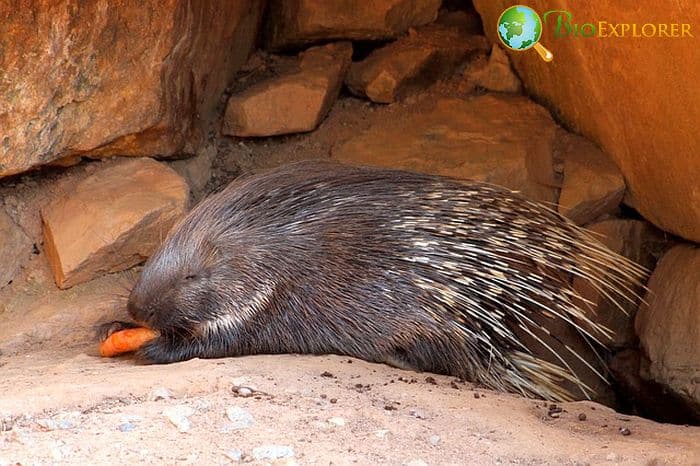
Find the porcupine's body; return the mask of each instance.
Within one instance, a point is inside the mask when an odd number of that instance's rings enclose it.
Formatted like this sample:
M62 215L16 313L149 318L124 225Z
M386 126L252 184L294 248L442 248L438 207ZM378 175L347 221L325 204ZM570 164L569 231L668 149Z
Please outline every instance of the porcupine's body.
M327 162L302 162L233 182L226 189L202 202L172 230L161 248L149 259L129 299L128 311L136 321L159 331L160 336L140 350L141 358L161 364L196 357L208 358L265 353L334 353L421 370L460 376L494 389L557 400L570 398L562 382L576 382L585 395L588 390L565 362L575 354L553 354L555 364L536 357L526 344L546 344L546 322L556 318L597 339L605 331L588 320L569 282L572 276L583 277L612 298L633 299L626 286L642 277L642 269L611 252L553 211L503 189L484 184L391 170L350 167Z

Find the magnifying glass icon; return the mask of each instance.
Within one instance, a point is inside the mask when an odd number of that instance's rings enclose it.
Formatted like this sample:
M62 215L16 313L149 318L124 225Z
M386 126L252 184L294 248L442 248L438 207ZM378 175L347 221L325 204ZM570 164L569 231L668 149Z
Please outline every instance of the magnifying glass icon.
M514 5L503 11L498 20L497 31L499 37L504 46L512 50L518 51L522 51L534 48L543 61L547 62L552 61L554 57L552 52L538 42L542 33L542 22L538 14L532 8L521 5Z

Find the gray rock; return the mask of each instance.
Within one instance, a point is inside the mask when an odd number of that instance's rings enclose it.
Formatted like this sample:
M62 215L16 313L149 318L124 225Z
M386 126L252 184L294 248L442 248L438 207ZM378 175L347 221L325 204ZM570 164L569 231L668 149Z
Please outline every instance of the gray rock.
M232 461L239 462L243 459L243 452L240 450L236 449L232 449L227 451L223 454Z
M226 408L226 414L228 418L231 422L230 428L235 429L245 429L253 426L255 422L254 417L246 410L236 406Z
M328 423L332 425L340 427L345 426L346 422L345 418L339 417L333 417L329 419L328 418Z
M136 428L136 424L130 422L126 422L121 424L116 428L120 431L123 432L130 432L132 431Z
M69 430L75 428L79 425L80 417L80 412L70 412L68 413L61 413L56 415L51 418L40 419L36 421L38 425L49 431L58 430Z
M294 456L294 451L292 447L280 445L262 445L264 446L257 447L253 449L252 454L253 458L257 460L272 460L284 458L289 458Z
M149 399L153 401L166 400L170 399L172 396L170 392L166 388L162 387L158 387L151 391L149 395Z
M175 405L167 408L163 410L163 415L181 432L187 432L191 428L191 424L189 418L194 412L193 408L185 405Z

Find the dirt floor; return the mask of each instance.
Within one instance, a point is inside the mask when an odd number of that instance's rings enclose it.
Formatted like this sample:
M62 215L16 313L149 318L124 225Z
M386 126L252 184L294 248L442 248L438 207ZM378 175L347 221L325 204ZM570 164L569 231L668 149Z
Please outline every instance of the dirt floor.
M0 197L8 211L38 245L19 277L0 291L0 464L60 464L169 463L227 464L240 461L258 464L398 464L700 464L700 428L660 424L621 414L590 402L568 403L552 408L549 404L478 389L449 377L420 374L336 356L260 356L220 360L196 360L165 366L138 366L128 359L99 359L92 329L95 323L123 317L129 285L139 270L106 276L62 292L55 287L41 247L40 223L36 213L46 200L66 189L100 161L71 168L16 178L0 185ZM318 130L306 135L254 140L213 139L218 152L211 179L196 198L217 189L237 175L302 158L327 158L332 147L371 125L375 118L400 118L407 106L420 107L420 100L379 107L345 95ZM442 82L431 91L443 95L460 94L457 86ZM431 101L432 95L426 94L421 101Z
M85 464L136 463L170 463L227 464L240 459L257 463L314 464L690 464L700 462L700 428L663 425L619 414L595 404L586 402L562 404L559 417L553 417L547 404L476 389L452 378L414 373L336 356L260 356L222 360L195 360L167 366L135 366L126 360L102 360L77 348L73 351L39 352L3 360L0 403L5 432L0 433L0 464L63 463Z

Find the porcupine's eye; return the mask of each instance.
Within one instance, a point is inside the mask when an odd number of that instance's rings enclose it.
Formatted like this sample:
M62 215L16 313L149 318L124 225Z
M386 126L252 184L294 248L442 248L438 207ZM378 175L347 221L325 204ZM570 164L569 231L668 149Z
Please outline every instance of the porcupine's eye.
M194 274L189 274L184 277L186 281L187 280L192 280L197 278L198 277Z

